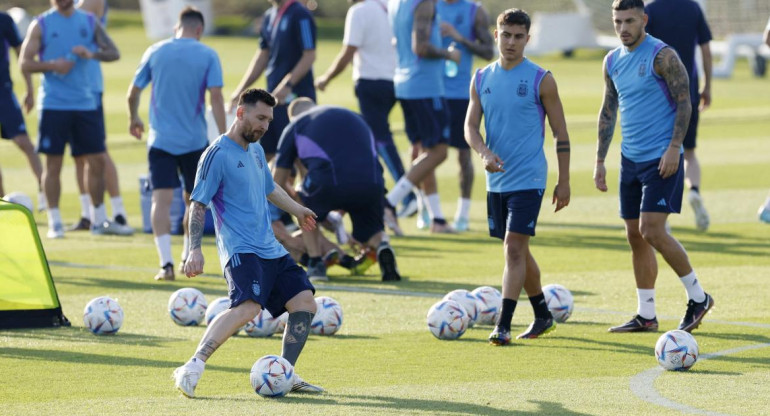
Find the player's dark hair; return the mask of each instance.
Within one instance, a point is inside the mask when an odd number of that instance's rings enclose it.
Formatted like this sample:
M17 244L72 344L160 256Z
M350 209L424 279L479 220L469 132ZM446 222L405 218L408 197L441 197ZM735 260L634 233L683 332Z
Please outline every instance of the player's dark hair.
M262 102L266 104L271 107L274 107L276 104L276 99L268 92L266 90L254 88L250 88L242 92L239 97L238 105L250 105L255 106L258 102Z
M187 26L193 24L199 24L204 27L204 17L202 13L196 8L192 6L187 6L180 12L179 17L179 21L181 26Z
M521 25L525 26L526 32L528 33L530 29L531 24L531 20L529 16L526 11L519 9L515 8L511 8L504 11L498 16L497 21L497 26L512 25Z
M637 9L644 10L644 0L614 0L612 4L613 10L618 11L624 10Z

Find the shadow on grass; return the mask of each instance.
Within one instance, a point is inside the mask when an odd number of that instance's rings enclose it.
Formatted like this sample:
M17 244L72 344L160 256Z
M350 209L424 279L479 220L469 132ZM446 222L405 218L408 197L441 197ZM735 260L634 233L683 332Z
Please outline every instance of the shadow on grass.
M125 278L109 278L90 276L75 276L56 274L55 281L57 285L67 285L81 287L105 288L116 291L120 290L135 291L167 291L169 296L175 291L181 288L193 286L205 291L207 298L214 296L227 296L227 287L224 281L219 279L201 278L188 279L184 277L174 281L157 282L152 279L152 275L148 274L147 281L141 280L128 280Z
M320 396L309 396L291 395L281 399L287 402L309 404L317 406L341 406L351 408L358 408L392 412L394 414L422 411L447 415L519 415L523 416L530 415L587 415L586 413L574 412L564 407L562 403L532 400L528 401L537 405L538 409L531 411L520 411L495 407L487 403L486 405L451 401L393 397L373 395L337 395L331 394Z
M0 358L52 362L61 362L94 365L127 366L161 368L166 368L170 371L184 363L177 361L156 360L147 358L129 357L122 357L113 355L57 350L5 347L0 350ZM237 367L228 367L213 365L208 365L207 369L235 373L243 373L245 368Z
M83 342L90 343L132 345L149 346L158 346L166 342L181 341L186 340L182 338L160 337L149 335L144 335L121 332L115 335L101 335L97 336L82 328L74 327L59 327L61 328L41 329L17 329L0 331L3 337L19 340L36 340L60 342Z

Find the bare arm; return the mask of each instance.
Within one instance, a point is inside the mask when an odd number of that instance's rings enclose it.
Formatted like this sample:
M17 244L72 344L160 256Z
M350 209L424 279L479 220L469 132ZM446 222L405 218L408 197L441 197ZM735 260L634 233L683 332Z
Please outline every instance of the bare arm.
M415 54L421 58L428 59L449 59L454 60L459 63L460 57L459 51L450 52L449 50L437 47L430 43L431 31L435 15L435 5L434 0L424 0L414 9L414 18L412 30L412 49Z
M661 158L659 165L659 172L662 178L669 178L678 170L681 147L688 128L692 109L690 100L689 79L685 68L675 51L670 48L663 48L654 59L654 71L665 80L671 97L676 105L676 110L672 137L668 147Z
M28 30L27 35L22 45L20 54L19 63L21 72L26 74L47 72L51 71L63 74L68 73L70 69L74 66L74 62L61 58L50 61L40 61L36 58L41 51L42 41L42 31L38 24L37 20L33 20Z
M269 60L269 49L260 49L253 57L246 72L231 96L230 109L235 108L237 104L240 94L255 82L259 78L266 68Z
M552 132L557 155L558 165L558 172L557 183L553 193L552 203L556 204L555 211L559 211L570 203L570 174L569 170L570 166L570 143L563 106L560 99L556 82L552 74L548 73L541 82L540 89L540 99L546 113Z
M297 200L294 190L290 188L289 180L291 172L290 169L275 166L273 174L274 182L280 186L293 200Z
M463 45L473 54L481 57L487 60L491 60L494 56L494 41L489 30L489 20L487 12L483 7L478 7L475 17L473 29L475 37L474 41L463 36L450 24L446 22L441 23L442 36L450 36L456 42Z
M28 114L34 106L34 90L33 86L31 73L22 71L21 70L25 85L26 93L23 101L25 110ZM21 54L21 45L14 47L17 57L20 58Z
M98 23L96 23L94 37L95 42L99 48L98 50L93 52L88 48L82 45L74 46L71 52L85 59L92 59L104 62L112 62L117 60L121 57L118 50L112 39L107 34L103 27Z
M311 69L316 57L316 51L313 49L303 50L303 53L300 59L294 67L291 72L286 75L272 93L279 103L285 103L286 98L292 90L293 86L305 77Z
M301 228L308 231L314 230L316 225L315 220L316 214L311 210L294 201L284 190L279 184L275 184L274 189L267 197L268 200L279 208L295 216L300 223Z
M480 133L480 127L483 111L480 100L475 87L475 79L472 78L470 89L470 98L464 126L464 131L466 140L470 147L480 155L485 168L489 172L503 172L503 161L487 147Z
M711 93L712 71L713 65L712 60L712 56L709 42L700 45L700 49L702 58L704 73L704 85L700 94L701 102L699 108L701 111L709 107L711 103Z
M350 45L343 45L335 60L325 73L317 79L315 85L319 90L323 91L331 80L332 80L338 75L345 70L352 60L358 48Z
M605 193L608 188L606 184L606 170L604 164L613 136L617 119L617 111L619 106L617 90L607 71L607 57L603 62L603 75L605 83L604 88L604 95L598 119L598 130L597 153L594 172L594 179L596 188Z
M216 123L219 134L224 134L227 130L225 113L224 104L224 100L221 87L213 87L209 88L209 92L210 104L212 108L212 112Z
M93 14L100 19L104 16L104 8L105 0L80 0L82 1L78 4L78 8L89 12Z
M129 88L127 98L129 113L129 118L130 122L129 129L130 134L140 141L144 130L144 125L138 114L138 108L140 101L142 89L132 84Z
M203 230L205 222L205 216L206 206L196 201L192 200L190 206L189 221L188 225L190 249L185 265L185 273L188 277L192 277L202 273L204 264L204 259L201 248L203 235Z

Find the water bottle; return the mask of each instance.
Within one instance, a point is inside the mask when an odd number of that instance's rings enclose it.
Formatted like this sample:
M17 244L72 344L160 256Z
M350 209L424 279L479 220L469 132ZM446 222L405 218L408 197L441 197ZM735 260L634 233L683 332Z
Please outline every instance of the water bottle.
M446 59L445 62L445 66L444 71L446 76L450 78L454 78L458 72L458 67L457 63L450 59ZM450 51L454 50L456 46L455 42L453 42L449 45L448 50Z

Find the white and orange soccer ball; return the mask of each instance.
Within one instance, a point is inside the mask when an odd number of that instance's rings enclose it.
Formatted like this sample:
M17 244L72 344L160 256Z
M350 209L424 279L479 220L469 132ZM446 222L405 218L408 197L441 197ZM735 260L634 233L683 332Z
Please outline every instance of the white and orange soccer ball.
M208 305L203 293L194 288L183 288L176 291L170 296L168 304L168 311L171 318L176 325L187 326L195 326L200 324L204 319Z
M658 340L655 347L655 356L660 366L667 370L681 371L688 370L697 362L699 355L698 345L695 339L690 333L680 330L672 330L663 334Z
M122 325L124 318L124 313L121 307L115 299L105 296L95 298L88 303L85 308L83 318L85 327L89 329L93 334L100 335L108 335L117 333Z
M555 321L561 323L566 322L572 314L574 307L574 300L570 291L564 286L557 284L550 284L543 287L543 292L547 306L553 316Z
M489 286L483 286L475 289L471 292L478 300L479 308L477 323L481 325L495 325L502 308L502 295L497 289Z
M257 315L245 325L244 332L251 337L270 337L275 333L280 321L278 318L274 318L269 311L265 309L261 309Z
M261 396L274 398L283 396L289 392L293 386L294 368L287 360L279 356L273 355L268 355L261 358L254 363L250 373L250 382L255 392Z
M441 300L433 305L429 310L427 316L427 322L430 332L437 338L443 340L453 340L458 338L463 335L468 327L469 317L464 307L455 301L451 300Z
M317 306L317 310L311 324L311 333L318 335L333 335L339 330L343 322L343 313L341 305L331 297L321 296L315 299Z
M227 297L220 297L212 301L208 306L206 310L205 316L206 324L210 325L215 318L221 313L230 308L231 300ZM233 335L237 335L240 331L244 329L245 325L244 326L235 331Z
M473 327L479 318L479 311L480 309L477 297L467 290L463 289L457 289L446 294L443 298L445 300L453 300L463 306L468 316L468 328Z

